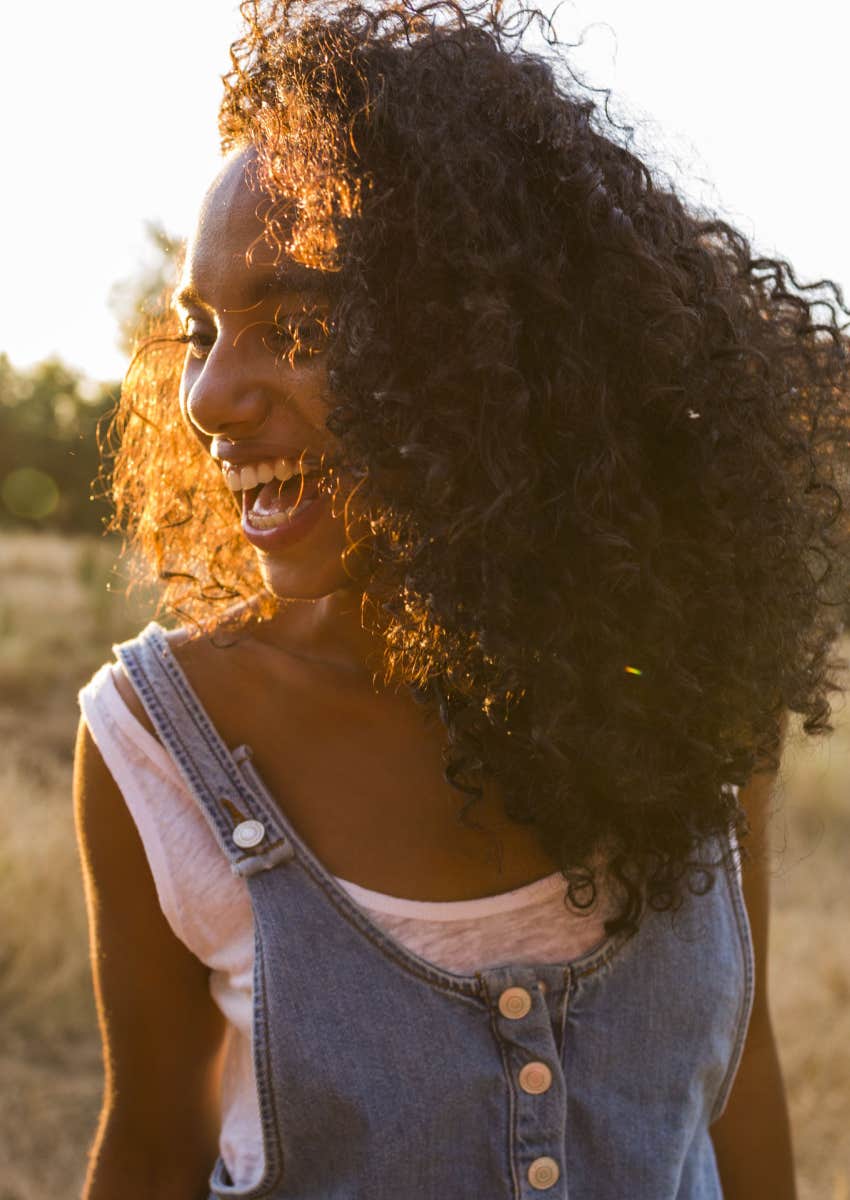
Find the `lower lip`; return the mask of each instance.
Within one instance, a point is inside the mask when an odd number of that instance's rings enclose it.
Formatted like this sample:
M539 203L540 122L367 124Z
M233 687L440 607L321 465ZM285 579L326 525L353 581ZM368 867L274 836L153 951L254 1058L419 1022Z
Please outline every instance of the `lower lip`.
M244 536L257 549L263 552L270 553L288 548L306 536L326 512L331 498L325 494L318 494L306 508L302 501L290 519L282 525L267 529L257 529L248 522L247 513L243 505L241 526Z

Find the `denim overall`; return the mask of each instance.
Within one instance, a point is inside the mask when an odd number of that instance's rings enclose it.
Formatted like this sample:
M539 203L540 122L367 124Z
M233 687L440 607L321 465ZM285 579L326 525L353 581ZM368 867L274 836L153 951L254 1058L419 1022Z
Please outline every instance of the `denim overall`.
M535 965L501 963L461 976L418 957L377 926L337 883L298 836L252 766L249 746L227 750L187 680L158 624L151 622L137 638L114 647L161 739L194 795L234 873L246 879L255 925L253 1048L266 1169L258 1186L238 1190L219 1158L210 1178L211 1200L534 1200L714 1200L723 1196L708 1128L725 1106L745 1039L753 992L753 952L739 881L727 854L708 895L689 898L675 917L649 910L631 940L617 934L575 961Z

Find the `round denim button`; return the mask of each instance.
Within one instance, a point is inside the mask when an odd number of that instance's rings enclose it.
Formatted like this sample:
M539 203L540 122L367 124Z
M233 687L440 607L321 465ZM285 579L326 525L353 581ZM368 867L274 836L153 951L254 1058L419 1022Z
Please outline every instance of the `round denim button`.
M528 1171L528 1179L531 1186L536 1190L544 1190L554 1185L559 1178L560 1172L558 1163L550 1157L545 1156L535 1159L531 1164Z
M499 997L498 1006L503 1016L510 1019L518 1019L523 1017L530 1011L532 1004L531 996L526 989L519 987L512 987L505 990Z
M243 849L249 849L258 845L265 838L265 828L261 822L254 820L246 820L238 824L233 830L232 839L237 846Z
M519 1072L519 1084L527 1094L541 1094L547 1091L551 1085L552 1079L552 1072L544 1062L534 1061L525 1065Z

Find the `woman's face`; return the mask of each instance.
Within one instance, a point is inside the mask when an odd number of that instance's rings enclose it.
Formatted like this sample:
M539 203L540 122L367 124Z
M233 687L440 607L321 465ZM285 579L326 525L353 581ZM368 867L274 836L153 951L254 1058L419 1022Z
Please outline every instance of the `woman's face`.
M281 598L318 598L352 584L339 558L346 543L343 517L333 513L330 497L318 494L308 478L297 506L300 481L297 475L281 492L279 480L304 456L306 474L310 460L333 461L333 440L324 423L328 405L322 322L327 317L329 301L321 272L305 269L272 249L259 216L265 196L249 182L254 153L250 149L231 156L205 196L174 303L189 339L180 388L181 411L192 432L220 465L242 507L242 532L255 548L266 588ZM277 469L277 475L259 492L252 487L251 466L258 472L258 483ZM292 518L283 511L295 505Z

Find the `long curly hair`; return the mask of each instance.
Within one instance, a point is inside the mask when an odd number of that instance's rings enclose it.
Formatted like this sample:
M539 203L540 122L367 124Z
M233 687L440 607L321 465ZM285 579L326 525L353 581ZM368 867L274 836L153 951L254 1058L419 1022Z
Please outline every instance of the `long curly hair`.
M459 819L466 821L485 779L498 783L509 819L530 824L563 873L574 905L590 905L599 892L601 863L623 898L607 930L634 930L647 903L662 911L711 886L729 827L744 838L747 825L735 791L757 772L777 769L785 712L798 712L808 735L830 733L831 650L839 632L847 528L841 494L848 446L848 365L842 292L830 281L802 286L786 261L758 256L742 233L658 183L631 148L633 136L571 72L567 52L542 14L519 4L392 1L384 4L252 0L242 5L244 35L233 45L220 113L222 150L255 146L268 202L264 224L283 254L327 274L333 302L326 352L332 406L326 422L341 451L322 487L346 493L369 518L371 537L357 548L364 620L384 640L386 669L446 728L445 777L464 797ZM250 615L272 611L219 471L184 426L175 402L184 348L167 321L131 364L114 421L113 528L125 528L147 569L164 582L160 609L212 629L234 598L251 599ZM532 23L546 34L533 53L523 42Z

